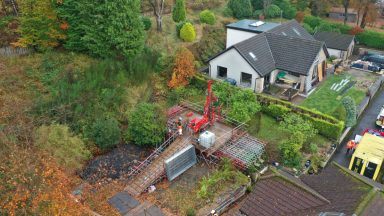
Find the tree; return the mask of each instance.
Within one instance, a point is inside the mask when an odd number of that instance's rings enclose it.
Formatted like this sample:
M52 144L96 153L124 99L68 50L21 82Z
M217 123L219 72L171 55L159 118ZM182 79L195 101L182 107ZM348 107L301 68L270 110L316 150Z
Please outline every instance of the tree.
M378 1L379 0L360 0L357 4L362 8L363 12L361 19L360 27L364 29L369 21L373 22L372 21L372 18L370 21L370 13L371 15L376 13L373 17L377 17L377 11L377 9L375 5Z
M231 102L230 109L228 116L240 122L246 122L250 121L253 116L258 112L261 110L261 106L258 101L257 101L253 92L249 90L245 89L237 89L236 93L230 98Z
M300 116L296 114L286 114L283 118L284 120L280 123L279 127L284 130L292 134L297 133L301 133L303 136L304 142L309 139L315 136L318 132L313 126L310 122L304 119Z
M36 132L36 145L40 148L52 155L56 162L64 167L77 169L81 168L83 164L91 155L90 151L87 149L85 144L81 138L72 134L68 126L56 124L51 125L47 126L44 125L38 128Z
M120 131L119 127L118 122L116 119L112 118L99 118L94 122L88 130L87 132L87 136L92 140L93 140L98 147L104 150L116 146L120 141Z
M347 96L342 99L342 103L346 111L346 118L345 123L346 127L351 127L355 125L356 123L357 114L355 101L349 96Z
M187 42L191 42L195 40L196 38L196 34L194 26L191 23L187 22L187 23L183 25L183 26L180 30L180 38Z
M57 14L53 7L51 1L39 0L22 0L18 2L22 12L19 18L20 24L19 28L20 36L19 40L13 45L24 47L32 47L37 50L45 50L59 45L61 40L65 39L65 35L60 28L60 23L57 17Z
M295 3L297 10L301 11L305 11L309 6L310 2L310 0L296 0L296 5Z
M165 124L165 118L162 113L159 107L153 104L141 103L136 108L129 117L129 123L128 128L126 134L126 139L133 141L136 145L145 146L149 146L153 147L159 144L163 141L166 130Z
M344 19L344 25L348 24L347 23L348 17L348 9L350 4L350 0L343 0L344 12L344 16L345 14Z
M262 10L263 8L263 2L264 4L263 0L251 0L251 3L253 10Z
M155 17L156 17L157 29L157 31L162 32L162 17L164 9L165 4L165 0L148 0L153 9Z
M273 18L277 17L281 15L281 9L276 5L273 4L269 6L266 10L266 16L269 18Z
M240 19L245 18L252 16L252 6L250 0L229 0L228 5L228 6L231 10L233 12L233 16L236 18Z
M190 51L186 48L181 48L177 53L175 58L173 70L172 77L168 84L169 88L176 88L181 86L185 86L189 83L189 79L193 77L196 72L194 61L195 61L194 57L191 51Z
M99 1L87 0L77 1L73 0L66 0L59 6L59 13L69 24L69 29L70 33L66 43L66 47L72 48L81 42L80 46L94 56L105 58L122 57L131 58L142 52L144 47L145 37L144 25L141 19L140 8L140 0L134 0Z
M173 8L172 15L172 19L173 17L174 22L180 22L186 20L186 15L185 0L176 0L176 2Z

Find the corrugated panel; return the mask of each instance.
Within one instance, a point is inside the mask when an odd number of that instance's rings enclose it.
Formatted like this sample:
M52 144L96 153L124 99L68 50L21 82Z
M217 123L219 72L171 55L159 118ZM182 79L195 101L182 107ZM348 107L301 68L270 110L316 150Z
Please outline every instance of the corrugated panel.
M191 167L196 164L197 160L196 159L195 147L192 145L187 146L187 147L175 154L171 157L165 161L165 167L167 175L168 180L171 181L180 175Z

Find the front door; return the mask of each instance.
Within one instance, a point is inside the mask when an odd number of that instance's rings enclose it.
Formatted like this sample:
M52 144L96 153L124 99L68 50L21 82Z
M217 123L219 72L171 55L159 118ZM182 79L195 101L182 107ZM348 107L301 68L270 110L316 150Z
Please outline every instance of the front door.
M377 166L377 164L370 162L369 161L364 172L364 176L368 177L368 178L372 179L375 173Z

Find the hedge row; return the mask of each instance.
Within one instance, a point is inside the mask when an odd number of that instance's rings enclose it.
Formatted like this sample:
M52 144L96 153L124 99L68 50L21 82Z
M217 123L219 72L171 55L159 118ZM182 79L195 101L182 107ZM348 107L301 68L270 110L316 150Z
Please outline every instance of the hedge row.
M335 140L339 138L344 128L344 122L338 120L332 117L313 110L308 109L303 107L297 106L291 103L284 101L268 96L259 94L257 97L262 106L262 110L264 113L273 117L280 117L290 112L294 112L300 115L311 122L315 128L319 131L319 134L331 139L335 139Z

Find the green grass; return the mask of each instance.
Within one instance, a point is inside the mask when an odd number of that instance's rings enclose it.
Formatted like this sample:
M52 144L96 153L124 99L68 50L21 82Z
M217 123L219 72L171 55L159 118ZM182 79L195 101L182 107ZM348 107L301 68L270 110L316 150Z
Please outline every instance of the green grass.
M317 90L313 93L305 100L300 105L308 108L315 109L323 113L331 115L341 120L345 120L340 118L337 112L335 113L336 110L339 110L342 105L341 100L346 96L351 96L355 101L357 105L363 100L365 96L365 91L358 89L354 86L348 90L343 94L341 94L341 91L337 92L330 89L334 83L339 83L343 79L347 77L346 75L335 75L329 77L319 86Z

